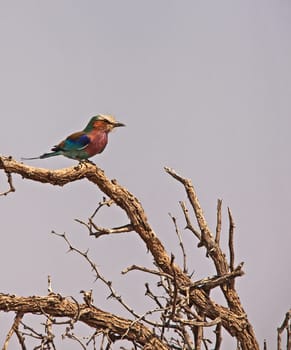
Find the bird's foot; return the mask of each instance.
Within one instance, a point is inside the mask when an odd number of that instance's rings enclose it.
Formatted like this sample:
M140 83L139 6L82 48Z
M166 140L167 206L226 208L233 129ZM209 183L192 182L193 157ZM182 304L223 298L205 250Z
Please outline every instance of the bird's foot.
M92 161L88 159L84 160L84 162L85 166L86 164L90 164L94 165L96 164Z
M75 170L80 170L78 169L82 168L82 166L88 167L88 163L89 164L95 165L96 164L91 161L87 159L82 159L84 160L80 160L78 165L76 167L75 165Z

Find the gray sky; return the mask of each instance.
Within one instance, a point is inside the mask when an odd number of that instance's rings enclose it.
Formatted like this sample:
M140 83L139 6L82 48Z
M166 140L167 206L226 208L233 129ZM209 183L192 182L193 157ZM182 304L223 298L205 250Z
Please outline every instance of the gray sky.
M106 1L54 1L0 1L0 104L1 128L0 153L16 157L40 155L71 133L83 128L91 116L100 113L111 113L128 126L110 135L110 142L103 154L92 159L111 177L117 179L142 201L150 222L165 245L181 262L181 256L168 212L177 217L181 230L185 224L177 201L186 199L182 187L163 172L163 165L173 167L181 174L192 179L211 227L215 228L216 200L222 197L224 205L224 234L227 239L226 207L230 205L236 222L236 263L244 261L246 275L237 281L238 292L261 345L265 337L268 341L270 349L275 346L276 329L290 305L291 286L290 277L290 214L291 198L290 181L291 41L291 1ZM120 275L120 270L134 263L150 267L152 260L141 241L131 234L94 240L87 237L87 232L72 219L87 219L102 198L102 193L85 181L59 188L30 182L14 177L17 192L0 200L2 242L0 246L1 291L23 295L46 294L48 273L52 276L54 290L63 294L77 296L80 289L94 288L96 303L105 309L122 314L115 302L104 300L105 290L99 283L95 283L88 267L79 256L67 254L64 242L51 235L49 231L65 232L78 247L88 249L105 276L115 281L115 288L142 313L145 275L134 273L125 277ZM204 251L197 251L196 243L189 232L182 231L189 257L189 268L194 270L197 278L214 273L214 269L204 258ZM98 224L111 226L127 223L125 216L116 209L104 211L98 218ZM59 157L54 159L34 161L32 165L50 168L59 168L74 165L72 160ZM0 335L3 343L3 335L10 326L8 315L0 315ZM0 191L6 188L5 178L1 174ZM71 349L71 341L66 341L63 346Z

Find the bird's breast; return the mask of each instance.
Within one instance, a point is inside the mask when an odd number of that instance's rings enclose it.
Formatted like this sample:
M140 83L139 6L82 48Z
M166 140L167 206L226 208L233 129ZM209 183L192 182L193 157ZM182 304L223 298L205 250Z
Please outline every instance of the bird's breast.
M90 141L86 149L87 153L91 156L95 155L96 154L101 153L104 149L108 141L108 136L106 132L100 132L96 131L89 134Z

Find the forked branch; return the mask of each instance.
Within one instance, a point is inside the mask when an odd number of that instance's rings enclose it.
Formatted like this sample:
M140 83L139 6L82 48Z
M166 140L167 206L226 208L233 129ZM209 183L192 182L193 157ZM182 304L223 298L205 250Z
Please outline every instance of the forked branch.
M220 285L227 301L228 307L224 307L214 302L204 288L192 288L193 282L189 276L174 261L165 249L162 243L153 230L148 221L143 208L139 200L125 188L118 184L116 180L109 180L100 168L91 163L81 164L75 167L52 171L53 170L41 169L27 166L7 157L0 157L0 168L12 174L18 174L27 179L59 186L82 179L86 179L98 186L101 191L127 214L129 221L129 227L139 235L150 252L159 271L171 276L171 279L165 279L164 285L174 300L174 307L165 309L165 317L179 318L178 313L183 309L195 307L198 315L203 315L203 322L219 321L224 328L233 336L237 338L242 350L258 350L258 345L252 327L248 320L235 290L227 278ZM192 228L195 235L200 241L200 245L205 247L208 254L213 261L217 271L217 278L223 278L232 272L229 265L223 252L219 245L219 240L215 241L215 238L210 231L191 181L180 176L174 170L166 168L167 172L184 186L197 221L200 232L195 229L188 216L187 226ZM94 315L101 310L94 310L86 305L80 305L80 319L89 313ZM63 308L63 302L70 308L72 317L76 311L76 304L70 305L66 299L58 302L58 306L64 313L69 310ZM134 323L127 334L129 338L134 337L134 330L138 323ZM93 326L100 327L99 321L94 319ZM158 341L151 333L147 333L154 341ZM48 313L48 305L44 304L43 309ZM185 218L188 211L183 210ZM195 319L191 320L192 315L189 320L194 323ZM145 336L145 342L150 340ZM37 312L41 312L38 307ZM118 323L118 319L113 320Z

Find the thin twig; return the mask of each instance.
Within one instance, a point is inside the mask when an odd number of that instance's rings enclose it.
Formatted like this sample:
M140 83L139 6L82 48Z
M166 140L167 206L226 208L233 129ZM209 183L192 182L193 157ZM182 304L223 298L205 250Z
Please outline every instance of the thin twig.
M177 222L176 218L169 213L169 215L173 222L175 229L175 231L178 237L180 247L182 251L183 257L183 272L187 274L187 257L184 246L182 239L182 237L178 228Z
M166 308L162 307L163 308L158 308L151 310L147 311L143 314L139 316L139 317L132 321L128 328L121 338L125 338L132 327L134 325L142 320L146 320L146 316L148 315L152 315L154 313L164 311L167 309L171 308L170 307ZM164 324L160 324L156 323L155 326L157 326L162 327L163 325Z
M215 346L214 350L220 350L221 345L222 341L222 338L221 333L222 327L221 323L218 323L216 326L216 327L214 332L216 337Z
M99 202L98 206L88 220L88 224L83 221L79 219L75 219L75 221L85 226L86 226L89 231L89 235L94 236L98 238L103 235L114 234L129 232L133 231L133 227L129 224L120 226L121 227L108 228L104 228L97 225L93 222L93 220L96 215L101 208L105 206L109 207L113 204L115 204L115 201L111 199L107 199L103 196L103 200ZM94 228L97 232L93 232L92 228Z
M200 242L201 240L201 234L196 230L192 224L189 216L189 212L186 206L185 202L181 201L179 203L181 207L184 214L185 219L186 221L186 225L185 229L189 229L198 239Z
M222 200L220 199L218 199L217 204L217 217L216 232L215 241L218 245L220 242L220 238L222 223L222 215L221 211L222 207Z
M94 217L100 209L104 206L110 207L111 205L115 203L112 199L105 200L107 199L104 197L103 196L103 200L99 202L98 206L91 216L90 219L93 219Z
M151 290L148 283L145 283L146 290L145 295L149 297L153 300L154 300L156 304L157 304L160 309L164 308L163 307L158 298L158 296L154 295Z
M97 330L95 331L93 331L95 332L91 335L86 343L86 347L87 346L92 342L93 342L93 347L95 350L96 338L99 334L101 332Z
M236 277L244 275L244 273L242 270L243 263L242 263L236 267L233 271L228 273L221 276L218 276L208 277L197 281L192 284L191 289L196 288L202 288L206 291L210 291L209 290L221 285L228 281L232 280Z
M70 328L68 327L67 326L65 334L63 334L63 337L68 337L66 338L71 339L75 341L81 345L79 346L83 347L81 348L85 350L87 349L86 347L79 338L80 337L77 337L74 333L70 333Z
M69 251L73 251L77 253L83 257L89 264L96 275L96 280L99 279L108 287L110 291L110 296L108 297L113 297L119 302L131 313L136 317L139 317L139 315L135 314L133 310L133 309L123 302L121 298L115 291L112 286L112 282L107 280L102 276L97 268L96 264L89 258L88 254L88 250L84 252L83 252L77 248L73 247L72 245L65 234L61 234L57 233L54 231L52 231L52 235L53 234L64 239L67 244L69 248Z
M136 270L145 272L156 275L165 277L171 279L173 279L173 276L170 275L161 271L160 271L149 269L148 268L136 265L132 265L122 270L121 273L124 274L128 273L128 272Z
M176 312L176 308L178 292L178 288L176 276L174 267L172 270L173 272L173 287L174 285L173 297L171 301L171 303L172 309L171 314L169 317L170 320L173 320L175 316ZM172 253L171 258L171 266L173 266L175 257L174 256Z
M96 275L96 280L98 279L104 283L108 288L111 294L107 297L109 298L113 298L121 304L128 312L132 314L135 318L140 319L141 316L134 311L128 304L124 302L121 296L117 294L113 287L113 286L112 282L105 279L101 274L97 268L96 264L89 258L88 254L88 250L85 252L83 252L77 248L73 247L66 235L57 233L54 231L52 231L52 235L53 234L64 239L67 244L69 248L69 251L73 251L82 256L89 264ZM143 318L144 322L145 322L153 326L159 326L159 324L155 322L153 322L147 319Z
M205 348L205 350L206 350L210 349L208 347L209 342L211 344L213 343L208 339L203 337L202 342L203 340L203 344Z
M48 293L53 293L52 284L51 280L51 276L49 274L48 277Z
M215 325L216 325L221 322L221 318L219 317L218 317L213 320L209 322L205 321L201 321L191 320L183 319L179 317L175 317L174 320L175 322L179 322L185 325L201 327L211 327Z
M93 222L91 218L90 217L89 222L90 226L94 228L96 231L97 232L92 232L91 230L90 235L96 236L94 237L97 238L103 235L114 234L118 234L128 232L132 232L133 230L133 229L132 225L128 224L118 227L107 229L109 228L103 228L99 226L98 226Z
M20 332L18 328L15 331L15 333L17 337L22 350L26 350L25 339L22 333L23 332Z
M213 247L208 247L211 242L212 244L213 237L211 232L208 226L201 207L199 202L194 188L190 179L188 179L184 178L176 173L173 169L166 167L165 166L165 171L175 179L181 183L184 187L187 193L188 198L191 204L195 214L201 233L201 242L203 245L207 244L206 246L207 250L211 249Z
M24 330L28 330L32 332L29 334L30 333L25 333L23 332L24 335L27 335L34 338L38 339L42 339L43 335L31 327L27 325L22 321L19 323L23 326Z
M230 208L228 208L229 224L229 246L230 258L229 265L230 271L233 271L234 269L234 231L235 225ZM234 287L234 286L235 285L231 286Z
M0 193L0 196L5 196L12 192L15 192L15 187L13 185L11 172L5 170L6 175L7 177L7 181L9 185L9 189L7 191Z
M85 223L85 222L79 219L75 219L75 221L87 227L90 236L95 236L95 238L98 238L103 235L116 234L117 234L134 231L132 225L128 224L119 227L111 228L105 228L97 226L92 220L93 219L89 218L89 223ZM97 232L93 232L92 230L92 226L96 231Z

